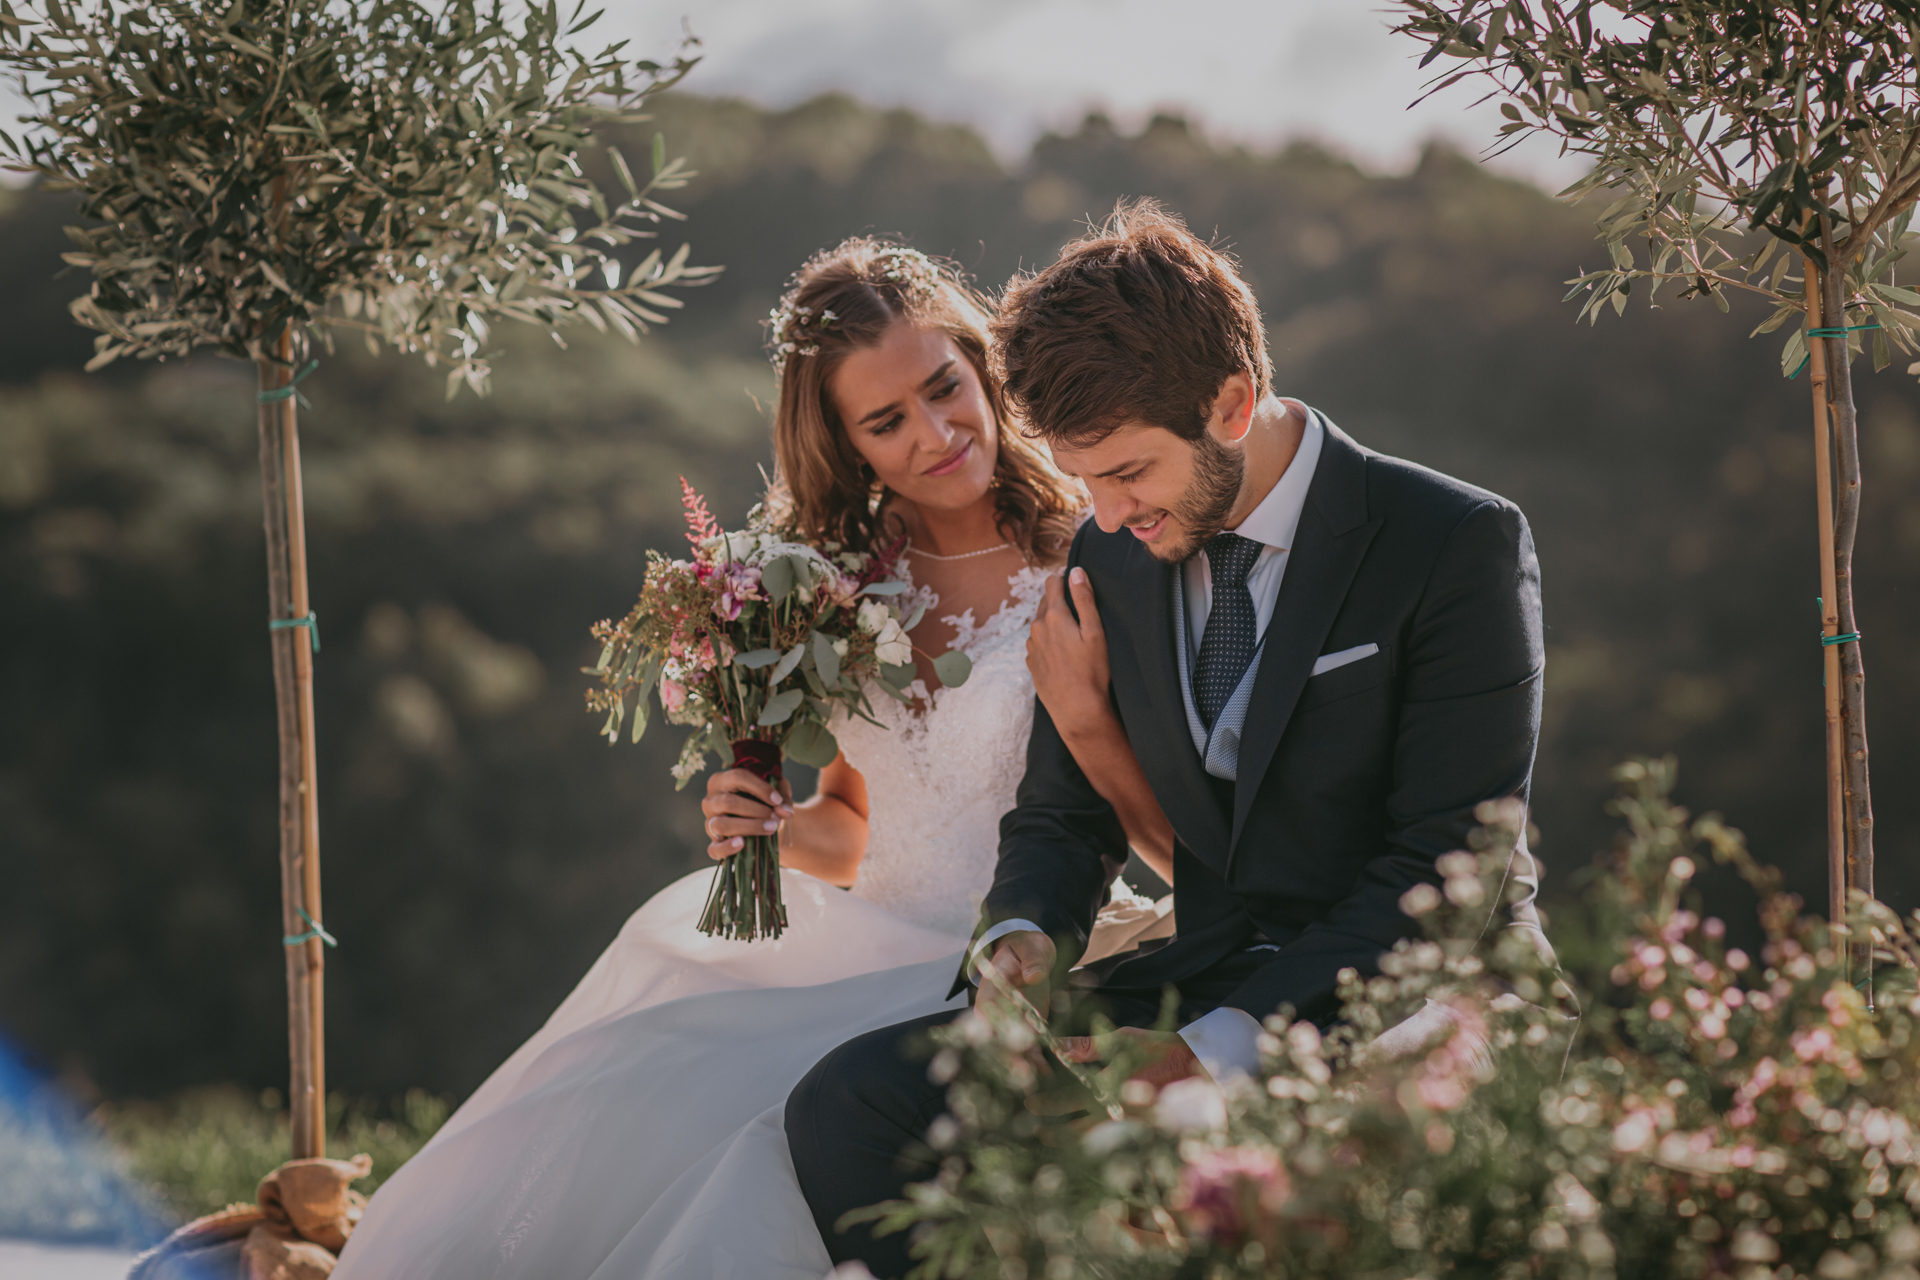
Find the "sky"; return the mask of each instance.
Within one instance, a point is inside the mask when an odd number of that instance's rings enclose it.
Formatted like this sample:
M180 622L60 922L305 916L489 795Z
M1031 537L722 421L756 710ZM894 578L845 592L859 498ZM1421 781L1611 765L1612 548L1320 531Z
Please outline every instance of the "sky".
M705 60L686 84L689 90L746 97L770 106L788 106L825 90L840 89L875 105L912 107L936 119L973 123L1009 162L1048 128L1071 128L1090 107L1106 110L1124 125L1136 126L1159 108L1181 112L1214 136L1264 146L1304 135L1333 145L1373 170L1404 170L1428 138L1445 137L1473 154L1487 147L1502 122L1495 104L1472 105L1480 93L1463 83L1410 110L1430 74L1417 68L1422 46L1389 30L1391 8L1380 0L881 0L602 0L607 12L595 30L635 40L636 49L667 51L686 27L702 40ZM1532 140L1495 164L1502 171L1562 186L1578 173L1547 140Z
M1446 138L1471 154L1486 148L1501 122L1495 104L1472 105L1479 92L1462 83L1413 108L1429 75L1416 67L1422 47L1390 32L1388 0L725 0L592 0L607 10L582 43L628 38L632 57L669 55L687 29L702 40L704 59L684 88L783 108L828 90L843 90L875 106L908 106L938 120L970 123L1011 163L1046 129L1071 129L1088 109L1104 109L1124 127L1136 127L1157 109L1180 112L1213 137L1268 147L1301 136L1330 144L1374 171L1402 171L1430 137ZM1502 172L1561 187L1579 173L1547 140L1535 138L1493 163ZM0 118L10 122L19 100L0 90Z

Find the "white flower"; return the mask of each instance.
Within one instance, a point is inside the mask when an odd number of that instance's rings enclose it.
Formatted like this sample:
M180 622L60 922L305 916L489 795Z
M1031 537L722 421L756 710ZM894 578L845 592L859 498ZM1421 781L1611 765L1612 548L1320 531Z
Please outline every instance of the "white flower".
M1153 1113L1155 1123L1168 1132L1224 1131L1228 1119L1224 1096L1218 1086L1209 1078L1194 1076L1170 1084L1160 1091Z
M1401 896L1399 904L1402 912L1410 916L1417 917L1428 913L1435 909L1441 901L1440 891L1434 886L1428 883L1418 883Z
M875 600L866 600L861 603L857 612L857 623L861 630L874 635L881 634L892 617L887 606Z
M913 661L913 649L910 641L897 620L889 616L879 633L876 648L876 658L880 663L897 666L907 665Z

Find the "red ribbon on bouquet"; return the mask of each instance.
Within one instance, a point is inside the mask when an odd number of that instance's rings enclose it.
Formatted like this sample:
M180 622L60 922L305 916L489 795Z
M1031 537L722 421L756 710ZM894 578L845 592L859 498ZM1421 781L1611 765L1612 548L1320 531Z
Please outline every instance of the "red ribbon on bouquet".
M782 751L776 744L756 739L733 740L734 766L751 773L763 780L777 785L782 779Z
M712 936L748 941L758 937L779 938L787 924L787 913L782 901L777 836L747 836L740 851L723 861L718 869L698 928ZM782 751L775 743L754 739L733 740L734 766L777 786L782 781Z

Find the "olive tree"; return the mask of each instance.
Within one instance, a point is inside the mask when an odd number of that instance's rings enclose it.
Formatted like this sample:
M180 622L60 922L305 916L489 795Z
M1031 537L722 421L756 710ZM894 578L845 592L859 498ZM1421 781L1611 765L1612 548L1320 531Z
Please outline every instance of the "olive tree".
M1611 262L1570 282L1586 318L1623 310L1637 285L1646 299L1703 297L1728 312L1732 295L1753 294L1773 306L1755 335L1793 324L1780 355L1783 376L1811 370L1827 719L1831 918L1842 918L1849 889L1872 893L1874 856L1864 672L1851 566L1861 500L1861 469L1852 378L1852 355L1869 350L1876 370L1920 344L1920 294L1896 283L1920 184L1920 7L1911 0L1397 0L1397 29L1428 45L1422 65L1440 63L1439 89L1467 79L1490 84L1507 119L1500 132L1510 141L1545 133L1594 167L1562 195L1601 204L1597 225Z
M323 945L334 941L322 926L312 677L320 642L307 579L295 387L342 336L411 353L447 371L447 390L486 390L490 327L514 319L555 331L580 322L634 338L681 303L664 289L698 283L711 272L656 249L622 278L620 251L676 215L655 199L690 176L656 138L641 177L617 151L609 157L622 189L604 192L580 166L601 125L645 119L638 107L694 65L686 49L668 63L629 60L620 45L583 53L579 37L598 15L562 15L554 0L515 12L470 0L105 0L0 0L0 58L30 103L18 134L0 134L12 168L36 175L43 189L75 193L85 224L70 228L68 262L91 278L71 313L98 334L92 369L122 357L183 358L203 347L255 364L279 737L282 930L289 989L293 1155L324 1154Z

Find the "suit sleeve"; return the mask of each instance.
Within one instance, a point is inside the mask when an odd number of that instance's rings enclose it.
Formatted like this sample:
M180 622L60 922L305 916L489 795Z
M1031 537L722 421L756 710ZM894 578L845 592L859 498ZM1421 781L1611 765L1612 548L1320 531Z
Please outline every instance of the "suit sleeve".
M1375 973L1379 955L1416 930L1398 906L1401 895L1418 883L1438 883L1435 861L1448 852L1468 848L1478 803L1509 796L1526 801L1539 730L1543 658L1539 568L1527 521L1511 503L1491 499L1468 511L1443 546L1409 629L1402 698L1387 805L1387 839L1347 895L1222 1002L1262 1019L1287 1003L1305 1017L1323 1020L1335 1013L1335 977L1344 966Z
M1057 944L1062 972L1078 959L1111 882L1124 865L1128 844L1115 812L1087 780L1044 707L1036 697L1025 772L1016 794L1015 807L1002 817L998 861L975 936L1004 921L1021 918L1038 924ZM1077 536L1067 564L1078 563L1091 522Z

